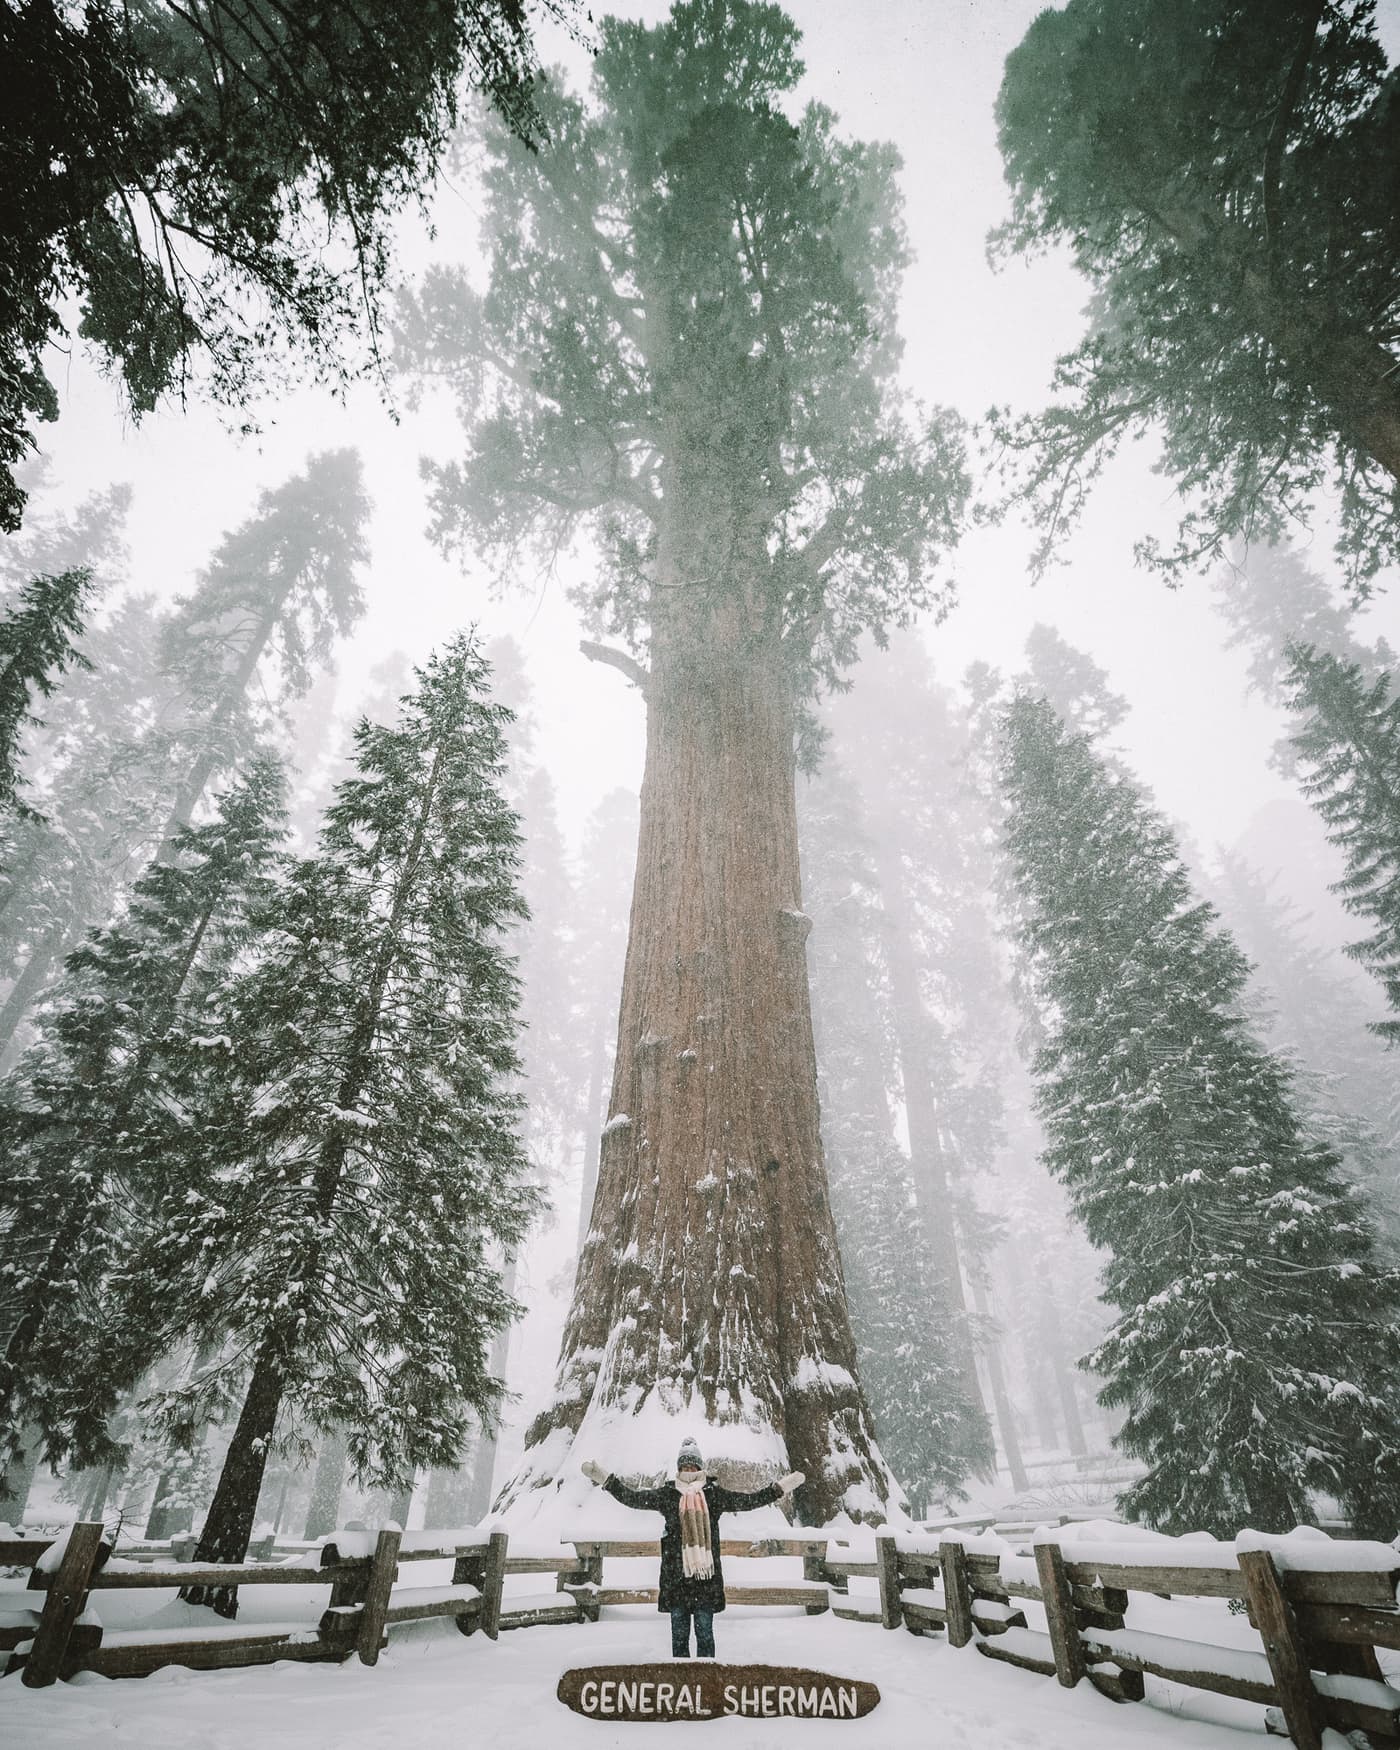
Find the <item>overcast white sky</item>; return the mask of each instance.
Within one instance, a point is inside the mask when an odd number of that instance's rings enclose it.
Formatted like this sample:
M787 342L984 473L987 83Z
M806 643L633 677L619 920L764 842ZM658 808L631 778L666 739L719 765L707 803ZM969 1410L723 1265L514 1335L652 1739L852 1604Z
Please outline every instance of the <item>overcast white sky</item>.
M519 595L494 603L484 593L485 568L449 566L426 544L418 455L451 453L456 425L445 403L393 422L371 388L339 406L327 393L303 392L263 408L263 435L239 440L209 408L170 409L134 429L123 419L115 390L78 356L64 365L62 419L44 433L65 497L121 479L135 486L132 580L165 594L184 589L223 531L246 516L258 492L299 468L309 450L354 443L362 450L376 509L368 615L342 660L344 702L352 703L369 667L395 647L419 661L450 630L473 619L522 643L537 687L541 752L557 778L565 829L576 844L586 813L606 789L640 778L641 704L619 675L584 661L560 580L523 579ZM985 235L1006 213L992 111L1004 58L1040 8L1034 0L794 0L808 70L802 94L833 106L848 133L893 140L903 155L907 224L917 259L905 285L906 384L921 399L950 403L975 419L995 400L1029 408L1042 402L1054 355L1076 340L1085 287L1062 261L1044 260L993 273L985 263ZM943 677L953 679L975 658L1014 666L1030 624L1046 619L1095 657L1134 706L1122 742L1141 775L1204 846L1232 841L1261 802L1293 794L1265 765L1278 726L1271 712L1242 700L1242 660L1219 650L1221 630L1204 581L1175 592L1132 566L1133 540L1172 523L1171 489L1140 454L1124 458L1102 482L1067 566L1033 589L1024 576L1029 536L1018 526L968 535L959 564L960 606L928 636ZM405 263L476 257L477 216L467 191L439 195L436 244L405 228ZM561 36L546 40L546 55L586 77L586 56ZM1400 642L1400 610L1391 595L1372 614L1378 628ZM1382 0L1383 31L1392 46L1400 35L1400 0ZM621 6L626 14L659 18L663 5Z

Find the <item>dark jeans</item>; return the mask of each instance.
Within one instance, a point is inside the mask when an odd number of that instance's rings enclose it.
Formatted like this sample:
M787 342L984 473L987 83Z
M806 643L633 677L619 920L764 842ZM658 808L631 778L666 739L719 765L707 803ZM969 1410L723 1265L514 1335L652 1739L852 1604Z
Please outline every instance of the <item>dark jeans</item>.
M703 1658L713 1658L715 1654L713 1627L714 1610L681 1606L670 1609L673 1657L690 1657L690 1620L693 1614L695 1624L696 1656Z

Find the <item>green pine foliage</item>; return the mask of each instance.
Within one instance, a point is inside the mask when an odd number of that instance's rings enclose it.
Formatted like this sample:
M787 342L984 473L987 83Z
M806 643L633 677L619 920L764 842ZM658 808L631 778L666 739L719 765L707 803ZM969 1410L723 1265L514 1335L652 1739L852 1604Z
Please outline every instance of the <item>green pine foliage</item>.
M1047 1037L1036 1061L1048 1167L1065 1185L1091 1240L1104 1251L1103 1293L1117 1317L1088 1364L1106 1380L1100 1400L1127 1410L1118 1443L1150 1467L1124 1498L1128 1511L1169 1532L1204 1530L1230 1537L1244 1524L1278 1532L1306 1519L1319 1492L1336 1497L1360 1533L1392 1536L1400 1522L1400 1429L1392 1390L1400 1355L1400 1279L1375 1262L1371 1216L1334 1155L1301 1127L1287 1068L1257 1042L1240 1011L1249 966L1208 906L1195 900L1174 836L1132 783L1097 756L1087 738L1069 733L1045 701L1019 700L1008 712L1002 771L1009 807L1005 841L1023 906L1019 932L1046 1006Z
M1346 859L1346 872L1337 889L1347 910L1370 923L1372 933L1346 950L1381 982L1389 1009L1400 1012L1400 696L1394 695L1388 671L1369 678L1359 665L1305 646L1293 648L1289 682L1294 711L1308 714L1293 740L1304 769L1303 785L1325 824L1330 839ZM1400 1040L1400 1019L1373 1022L1372 1030L1389 1042Z
M356 772L337 787L314 856L296 862L262 920L257 962L224 991L216 1036L191 1042L189 1133L148 1239L129 1269L125 1294L133 1312L207 1346L219 1359L155 1405L173 1432L199 1423L233 1371L246 1381L243 1406L200 1544L201 1559L245 1547L277 1419L346 1431L351 1462L362 1478L394 1488L421 1466L455 1463L475 1420L492 1418L502 1388L486 1367L491 1336L518 1310L502 1290L499 1259L517 1246L538 1203L518 1136L517 979L502 934L521 917L517 820L500 795L507 712L486 700L488 668L472 639L461 636L426 666L393 727L359 724Z
M26 1422L39 1425L52 1458L71 1451L79 1465L110 1457L105 1428L113 1403L155 1357L150 1324L138 1317L117 1341L109 1327L109 1279L140 1232L178 1139L180 1067L191 1051L204 1049L212 1004L232 964L249 943L251 915L265 905L283 831L281 772L275 761L255 760L207 823L177 835L170 860L152 865L134 887L129 907L113 925L93 932L71 956L45 1011L38 1039L0 1089L0 1120L11 1142L0 1184L0 1223L6 1234L5 1260L0 1267L0 1323L9 1334L0 1363L0 1453L12 1450Z
M57 677L71 665L85 663L77 647L93 582L91 571L79 567L54 576L36 576L22 590L0 623L0 810L24 806L17 795L21 782L19 763L21 742L26 726L35 722L34 705L54 692Z
M1138 556L1172 573L1220 560L1234 536L1256 544L1307 524L1325 489L1334 494L1342 567L1360 593L1400 551L1400 385L1395 374L1400 252L1395 184L1400 108L1372 0L1069 0L1039 12L1006 62L996 119L1013 214L993 242L1029 255L1063 244L1092 288L1083 340L1055 362L1052 405L1029 417L994 409L991 426L1043 536L1039 563L1054 556L1106 462L1129 438L1152 430L1182 510L1178 540L1164 551L1144 540Z

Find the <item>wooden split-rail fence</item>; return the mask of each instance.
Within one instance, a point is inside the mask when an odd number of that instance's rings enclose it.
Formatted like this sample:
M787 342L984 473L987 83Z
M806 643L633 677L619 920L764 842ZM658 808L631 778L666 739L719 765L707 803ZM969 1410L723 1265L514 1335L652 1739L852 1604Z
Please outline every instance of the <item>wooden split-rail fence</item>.
M343 1660L352 1656L374 1665L393 1625L435 1617L449 1617L465 1635L480 1629L493 1640L502 1629L597 1620L603 1604L656 1604L655 1586L607 1586L602 1566L607 1557L659 1557L658 1541L578 1541L554 1554L511 1554L505 1531L345 1533L292 1553L290 1558L204 1566L174 1559L169 1549L110 1552L100 1522L80 1522L60 1540L25 1538L0 1540L0 1565L29 1569L28 1590L45 1595L33 1608L5 1608L23 1594L5 1593L0 1608L0 1653L29 1686L44 1686L83 1669L109 1676L143 1676L168 1664L217 1669L282 1660ZM86 1609L94 1592L195 1586L251 1588L269 1585L328 1586L330 1598L318 1622L221 1621L164 1634L106 1629ZM803 1556L804 1580L762 1585L730 1584L726 1594L733 1604L802 1605L810 1614L828 1609L830 1583L843 1584L842 1569L824 1561L828 1538L815 1536L721 1541L726 1557ZM436 1587L411 1584L406 1564L452 1561L452 1584ZM551 1575L555 1592L506 1598L505 1578L522 1574Z
M1167 1552L1141 1544L1061 1543L1042 1532L1027 1547L1008 1548L1004 1526L996 1536L882 1534L859 1556L817 1533L721 1542L730 1558L802 1557L804 1577L770 1584L729 1583L726 1597L735 1605L787 1605L924 1634L945 1633L950 1643L1072 1686L1084 1681L1118 1702L1143 1700L1146 1676L1263 1705L1268 1728L1307 1750L1321 1750L1323 1729L1366 1733L1375 1750L1400 1750L1400 1689L1384 1681L1376 1649L1400 1649L1400 1552L1379 1544L1291 1540L1286 1551L1184 1542ZM433 1617L448 1617L464 1633L597 1620L603 1605L656 1604L656 1587L606 1584L605 1560L659 1556L655 1540L578 1540L548 1553L512 1553L505 1531L350 1533L293 1551L291 1558L206 1567L172 1559L167 1550L133 1550L111 1558L98 1523L79 1523L61 1541L27 1538L0 1542L0 1563L29 1569L35 1608L0 1610L0 1652L32 1687L84 1670L138 1677L172 1663L207 1670L291 1659L376 1661L392 1626ZM95 1591L191 1586L325 1585L330 1594L319 1620L227 1622L174 1631L104 1629L85 1609ZM1126 1628L1125 1617L1132 1593L1160 1598L1240 1600L1259 1635L1263 1651ZM554 1591L520 1596L505 1593L507 1576L552 1575ZM412 1569L427 1560L453 1563L450 1585L413 1584ZM847 1592L853 1576L878 1582L878 1600ZM1044 1630L1028 1625L1026 1602L1044 1610Z
M1303 1750L1321 1750L1323 1729L1365 1733L1373 1750L1400 1747L1400 1689L1384 1681L1376 1649L1400 1649L1400 1551L1384 1545L1294 1541L1287 1550L1182 1543L1177 1561L1158 1564L1139 1559L1140 1544L1061 1543L1041 1536L1028 1552L980 1552L959 1538L929 1539L886 1534L875 1538L881 1623L920 1634L946 1632L949 1643L1074 1686L1084 1680L1115 1701L1144 1700L1144 1675L1266 1706L1266 1730L1290 1738ZM1239 1600L1264 1644L1262 1652L1126 1628L1125 1616L1132 1593L1168 1598ZM1021 1601L1034 1601L1044 1610L1046 1630L1030 1629Z

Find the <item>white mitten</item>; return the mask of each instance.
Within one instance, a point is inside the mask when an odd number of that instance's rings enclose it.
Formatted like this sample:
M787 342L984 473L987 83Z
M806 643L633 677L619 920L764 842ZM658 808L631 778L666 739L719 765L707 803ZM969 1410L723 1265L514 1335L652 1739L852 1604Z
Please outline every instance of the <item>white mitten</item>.
M606 1483L610 1473L594 1460L590 1459L581 1464L582 1474L595 1484L600 1486Z
M805 1474L800 1471L795 1471L785 1475L779 1479L779 1486L784 1495L791 1495L805 1480Z

